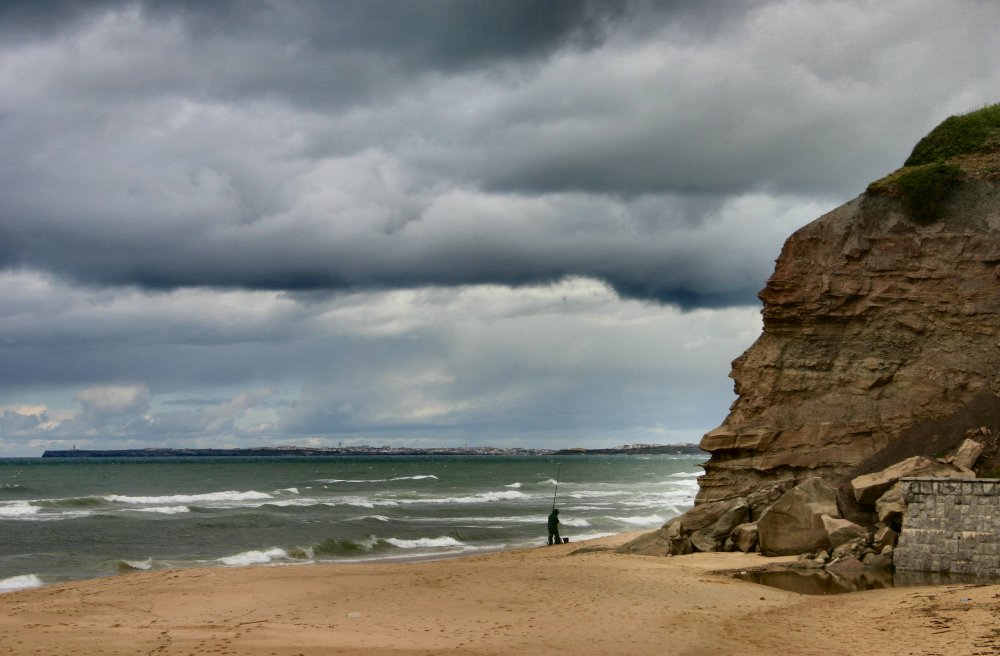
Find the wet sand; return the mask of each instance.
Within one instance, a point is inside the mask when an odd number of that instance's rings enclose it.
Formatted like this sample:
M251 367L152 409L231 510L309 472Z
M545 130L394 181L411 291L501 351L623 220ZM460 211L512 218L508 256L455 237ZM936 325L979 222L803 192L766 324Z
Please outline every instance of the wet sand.
M801 595L721 576L716 571L758 567L776 560L743 554L705 554L668 558L623 555L597 549L625 542L627 535L597 541L429 562L198 569L139 573L0 594L0 650L11 655L236 654L258 656L349 654L611 654L856 656L860 654L1000 654L1000 586L952 586L887 589L823 597Z

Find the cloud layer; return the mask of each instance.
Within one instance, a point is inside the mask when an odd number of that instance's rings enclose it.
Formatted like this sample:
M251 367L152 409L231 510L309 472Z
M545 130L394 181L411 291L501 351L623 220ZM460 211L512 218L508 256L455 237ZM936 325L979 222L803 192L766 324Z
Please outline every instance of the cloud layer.
M0 8L0 388L5 420L23 440L106 433L141 436L244 434L275 440L291 436L403 431L413 438L449 428L472 440L478 432L571 435L585 425L624 437L637 424L649 428L674 389L662 381L689 375L688 388L705 390L687 427L708 429L724 415L727 363L750 341L741 336L782 241L794 229L862 191L868 182L899 166L916 140L946 116L998 100L1000 49L994 36L1000 4L970 0L696 2L679 0L505 2L347 0L321 3L217 2L5 2ZM632 322L601 328L599 344L616 344L613 357L589 353L606 368L581 375L560 338L546 344L545 375L534 375L535 345L555 326L566 332L592 316L638 313L652 330L631 334ZM694 370L686 365L683 330L706 332L734 349ZM546 321L489 323L492 306L545 296ZM96 411L101 394L122 394L137 393L128 423ZM391 337L383 327L414 322L427 302L447 318ZM552 299L586 287L597 303L582 316ZM354 320L377 309L379 321L354 334ZM464 354L478 320L483 354Z

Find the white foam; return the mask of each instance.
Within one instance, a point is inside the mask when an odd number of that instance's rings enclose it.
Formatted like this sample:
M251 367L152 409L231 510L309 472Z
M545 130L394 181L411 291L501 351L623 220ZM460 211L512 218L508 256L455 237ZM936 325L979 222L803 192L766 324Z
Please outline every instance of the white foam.
M130 568L137 570L146 571L152 569L153 563L152 558L142 561L134 561L126 560L120 561L124 564Z
M563 525L573 527L587 527L591 526L590 522L585 519L579 518L572 518L566 519L560 518L560 524Z
M17 501L0 505L0 517L19 517L35 515L42 509L26 501Z
M287 559L289 557L286 551L277 547L273 547L265 551L253 550L244 552L231 556L217 559L226 566L245 566L270 563L275 560Z
M385 539L388 543L402 549L423 548L454 547L460 547L465 546L464 543L447 536L435 538L421 538L413 540L408 540L393 538Z
M649 525L661 525L666 521L662 516L653 514L655 515L622 517L608 517L610 519L621 522L626 524L646 526Z
M518 489L522 487L522 485L520 482L517 482L504 486L508 488Z
M191 511L187 506L179 505L177 506L157 506L132 509L135 512L142 512L164 514L170 515L188 513Z
M286 492L297 495L301 494L300 493L299 489L295 487L292 487L288 488L280 489L276 491L277 493Z
M251 491L242 492L236 491L219 492L189 495L143 496L109 495L103 497L106 501L118 503L145 504L181 504L205 502L233 502L253 500L272 499L272 495L263 492Z
M465 497L453 497L400 500L400 503L409 504L418 504L422 503L433 504L462 503L475 503L490 502L528 498L528 496L515 490L503 491L487 492Z
M391 478L373 479L317 479L317 482L330 484L341 483L381 483L408 480L419 480L430 479L439 480L436 475L415 475L411 476L404 476Z
M28 574L11 577L4 579L0 579L0 592L7 592L38 587L44 585L41 579L36 574Z

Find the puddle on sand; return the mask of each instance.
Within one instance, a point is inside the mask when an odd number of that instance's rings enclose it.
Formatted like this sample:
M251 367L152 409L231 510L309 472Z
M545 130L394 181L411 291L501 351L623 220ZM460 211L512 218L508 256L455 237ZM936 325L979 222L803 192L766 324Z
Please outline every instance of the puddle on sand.
M998 580L985 580L981 577L924 572L892 572L885 570L863 572L853 577L846 577L832 574L824 570L809 570L776 569L772 570L755 570L742 571L734 576L739 579L802 594L813 595L828 595L894 587L963 584L981 584L998 583Z

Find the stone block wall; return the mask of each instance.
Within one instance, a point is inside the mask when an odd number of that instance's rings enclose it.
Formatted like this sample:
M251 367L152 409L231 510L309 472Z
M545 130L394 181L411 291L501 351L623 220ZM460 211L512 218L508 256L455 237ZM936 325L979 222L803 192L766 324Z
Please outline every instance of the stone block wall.
M1000 572L1000 479L904 478L902 482L905 507L902 530L894 556L894 567L900 571L919 571L996 577Z

